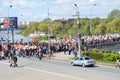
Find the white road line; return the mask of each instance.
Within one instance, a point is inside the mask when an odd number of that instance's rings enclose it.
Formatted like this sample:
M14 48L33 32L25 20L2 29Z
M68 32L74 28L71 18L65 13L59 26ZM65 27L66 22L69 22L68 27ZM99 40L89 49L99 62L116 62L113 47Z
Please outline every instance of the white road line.
M0 62L0 63L8 65L9 63L1 61Z
M67 75L59 74L60 73L51 72L43 70L33 68L29 67L25 67L23 68L27 69L40 72L45 73L52 75L63 77L64 77L77 80L82 80L84 79L80 79L80 78Z
M83 80L85 79L81 79L77 77L66 75L65 75L58 73L48 71L39 69L28 67L22 67L25 69L31 70L44 73L57 76L68 78L76 80ZM8 65L9 63L4 62L0 62L0 63Z

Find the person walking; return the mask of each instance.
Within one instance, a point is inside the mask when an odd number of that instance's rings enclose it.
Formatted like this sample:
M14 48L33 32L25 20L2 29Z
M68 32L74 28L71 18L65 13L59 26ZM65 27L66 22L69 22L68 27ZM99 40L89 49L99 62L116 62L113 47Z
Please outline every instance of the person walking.
M10 53L10 58L9 59L10 67L12 67L13 61L13 55L11 51Z
M116 67L119 67L120 69L120 60L119 58L116 62Z
M73 53L76 58L77 56L77 51L78 51L77 47L74 47L73 49Z
M15 49L12 45L10 52L10 60L9 58L10 67L13 67L11 66L16 67L17 67L17 58Z

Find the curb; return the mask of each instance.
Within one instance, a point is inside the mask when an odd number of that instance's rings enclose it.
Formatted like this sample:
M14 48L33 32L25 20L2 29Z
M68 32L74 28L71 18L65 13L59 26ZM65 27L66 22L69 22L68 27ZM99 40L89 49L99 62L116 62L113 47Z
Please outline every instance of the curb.
M96 65L105 66L115 67L115 65L113 64L106 63L96 62ZM54 58L50 57L52 58L47 58L45 59L50 59L62 61L70 62L70 58L68 61L68 59L66 60Z

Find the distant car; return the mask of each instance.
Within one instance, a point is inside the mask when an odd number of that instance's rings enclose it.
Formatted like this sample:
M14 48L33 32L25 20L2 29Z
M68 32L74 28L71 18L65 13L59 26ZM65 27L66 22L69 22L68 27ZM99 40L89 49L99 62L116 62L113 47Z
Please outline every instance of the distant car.
M94 60L91 58L87 56L82 56L84 57L79 57L75 59L70 61L72 63L70 64L74 66L75 65L81 65L82 67L89 66L94 66L95 64L95 60Z

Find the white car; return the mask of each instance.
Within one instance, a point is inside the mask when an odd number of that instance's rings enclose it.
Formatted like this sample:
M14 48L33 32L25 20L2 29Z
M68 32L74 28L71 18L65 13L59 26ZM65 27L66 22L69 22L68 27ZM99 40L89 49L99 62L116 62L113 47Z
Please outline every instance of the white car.
M84 57L80 57L70 61L71 65L74 65L72 66L76 65L80 65L84 67L87 66L94 66L95 64L95 60L94 60L87 56L82 56Z

